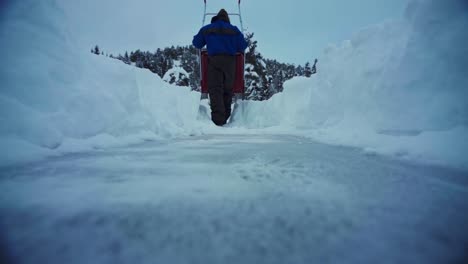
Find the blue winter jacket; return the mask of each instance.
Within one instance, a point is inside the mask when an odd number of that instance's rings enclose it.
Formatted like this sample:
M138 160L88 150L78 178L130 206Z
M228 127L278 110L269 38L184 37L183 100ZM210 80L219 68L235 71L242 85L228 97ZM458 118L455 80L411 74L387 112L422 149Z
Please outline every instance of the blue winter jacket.
M238 52L244 52L247 46L247 43L243 35L237 27L223 20L219 20L215 22L205 26L201 28L197 35L194 36L192 43L196 48L200 49L207 45L207 49L208 55L234 55Z

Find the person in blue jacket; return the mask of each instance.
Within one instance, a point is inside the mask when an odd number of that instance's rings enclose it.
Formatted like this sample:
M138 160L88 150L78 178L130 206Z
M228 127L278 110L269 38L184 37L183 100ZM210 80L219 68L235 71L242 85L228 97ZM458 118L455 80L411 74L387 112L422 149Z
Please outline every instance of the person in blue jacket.
M212 23L201 28L197 35L194 36L192 43L196 48L201 49L206 45L208 54L207 77L207 83L210 100L211 114L212 120L216 125L221 126L225 124L229 118L231 113L232 93L232 89L234 85L236 66L236 59L235 55L239 52L243 53L247 47L247 43L241 31L236 26L231 25L228 14L225 9L221 9L216 16L212 19Z

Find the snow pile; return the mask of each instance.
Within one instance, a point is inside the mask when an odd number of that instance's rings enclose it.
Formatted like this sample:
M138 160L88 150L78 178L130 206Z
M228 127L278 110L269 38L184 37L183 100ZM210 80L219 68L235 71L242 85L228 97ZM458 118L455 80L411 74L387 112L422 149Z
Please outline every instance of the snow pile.
M382 129L393 128L420 130L443 130L450 129L460 126L468 126L468 104L466 100L468 96L468 57L468 30L468 2L464 0L452 0L450 1L428 1L412 2L407 9L406 16L410 29L407 44L400 54L390 54L391 58L378 85L380 99L379 103L386 121L381 122Z
M464 153L468 146L468 72L468 6L464 0L447 1L412 1L408 7L403 21L395 21L369 27L355 34L353 38L337 46L331 45L325 51L319 62L318 74L309 79L305 78L296 78L286 83L283 93L275 95L270 101L251 104L245 111L244 118L236 124L253 128L278 126L292 130L298 129L317 140L327 143L362 147L371 153L375 152L395 155L401 157L465 167L468 162L468 157Z
M4 66L0 70L0 147L2 151L0 159L2 165L22 161L32 160L42 156L109 145L122 144L159 136L170 136L191 134L195 125L198 95L186 88L169 85L150 72L126 65L120 62L92 54L87 51L79 52L74 45L75 41L67 30L66 18L57 2L53 0L35 1L34 0L9 2L5 9L0 27L0 47L8 52L4 54Z

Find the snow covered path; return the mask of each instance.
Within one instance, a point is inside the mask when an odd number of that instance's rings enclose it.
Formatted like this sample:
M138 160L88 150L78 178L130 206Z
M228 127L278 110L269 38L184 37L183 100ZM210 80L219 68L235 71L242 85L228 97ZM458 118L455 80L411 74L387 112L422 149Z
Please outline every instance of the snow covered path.
M324 145L294 136L211 135L165 141L155 141L127 147L63 156L24 166L0 169L0 193L1 257L13 263L287 263L460 263L466 260L468 249L468 172L406 163L364 153L357 149Z

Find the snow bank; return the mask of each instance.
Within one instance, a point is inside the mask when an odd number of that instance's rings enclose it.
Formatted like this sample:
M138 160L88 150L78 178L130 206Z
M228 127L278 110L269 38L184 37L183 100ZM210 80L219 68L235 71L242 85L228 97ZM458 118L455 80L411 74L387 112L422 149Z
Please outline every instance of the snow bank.
M0 70L0 118L1 122L0 133L0 165L12 164L18 161L24 162L48 155L133 142L156 137L192 134L194 129L198 104L198 95L187 88L169 85L150 72L126 65L118 61L95 55L87 51L80 51L74 46L75 42L66 28L66 17L57 2L53 0L36 1L34 0L9 2L4 10L0 31L0 47L6 51L4 65Z
M464 153L468 148L468 62L468 3L463 0L441 1L412 1L408 7L403 21L394 21L368 27L354 35L352 39L339 45L330 45L321 57L318 68L319 72L311 78L296 78L287 82L283 93L275 95L270 101L250 104L237 124L253 128L279 126L292 131L299 129L305 134L325 143L362 147L369 152L390 154L400 157L467 168L468 158Z

